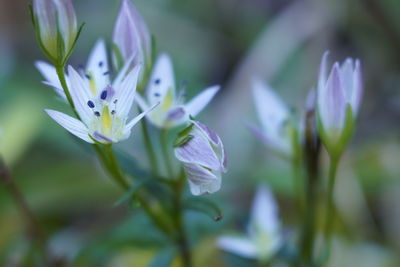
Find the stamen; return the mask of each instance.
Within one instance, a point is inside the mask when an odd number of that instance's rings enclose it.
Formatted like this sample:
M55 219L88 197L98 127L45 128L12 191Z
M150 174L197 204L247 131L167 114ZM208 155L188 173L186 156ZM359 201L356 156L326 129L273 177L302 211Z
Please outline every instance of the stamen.
M89 100L87 103L87 104L90 108L94 108L95 107L95 103L94 105L93 101Z
M110 71L107 71L103 73L104 77L106 75L109 75Z
M154 93L155 98L156 97L160 97L161 96L160 93Z
M98 64L99 67L102 67L103 65L103 61L100 61Z
M162 81L158 78L154 81L156 85L160 84L161 82Z
M85 74L85 77L89 80L91 80L91 76L89 74Z
M111 113L113 115L117 112L114 110L112 110Z
M107 98L107 90L106 90L102 91L102 92L100 96L101 99L104 100Z
M113 102L115 105L118 101L118 99L115 99Z
M95 116L100 117L100 115L101 115L99 111L95 111L94 114Z

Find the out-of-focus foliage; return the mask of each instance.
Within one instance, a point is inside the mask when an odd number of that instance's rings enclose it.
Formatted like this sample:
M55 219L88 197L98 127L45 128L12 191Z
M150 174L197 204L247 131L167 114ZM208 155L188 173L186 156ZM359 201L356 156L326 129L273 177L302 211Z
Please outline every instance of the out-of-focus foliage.
M356 134L342 161L337 191L340 237L336 238L330 266L400 266L400 163L400 2L396 0L319 1L315 0L292 1L264 0L134 0L158 42L159 51L167 51L176 63L177 83L186 81L189 99L208 84L222 84L222 90L206 112L198 116L208 120L224 141L229 157L229 172L223 178L222 190L211 198L218 203L224 214L222 221L216 222L204 215L189 211L186 218L192 243L196 266L252 266L256 263L217 250L214 239L223 233L245 231L252 197L259 182L264 180L270 184L279 201L280 213L287 232L295 229L293 187L290 166L276 157L246 130L245 123L257 121L250 90L250 79L256 75L264 77L295 110L304 105L306 92L316 85L319 60L324 50L329 49L336 60L349 56L361 58L366 91ZM101 170L90 148L86 150L42 112L43 108L66 109L50 89L40 83L41 79L32 62L43 58L36 44L27 9L27 1L0 1L0 153L10 167L17 183L31 205L56 252L76 262L73 266L149 266L162 266L170 262L179 267L173 247L135 206L113 206L122 194ZM99 37L111 38L112 27L119 7L119 1L97 0L81 0L74 3L80 21L87 22L70 62L75 65L86 61L87 53ZM0 264L20 259L33 249L24 234L24 226L7 191L0 185ZM140 131L135 129L129 141L124 142L121 148L135 158L140 166L147 166Z

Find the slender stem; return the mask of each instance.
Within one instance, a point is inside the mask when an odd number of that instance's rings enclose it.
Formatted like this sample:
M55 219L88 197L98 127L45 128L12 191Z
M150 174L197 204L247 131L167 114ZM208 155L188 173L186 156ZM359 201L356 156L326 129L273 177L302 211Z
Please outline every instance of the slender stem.
M327 211L326 218L324 231L324 235L326 244L326 251L327 255L326 260L328 260L330 252L331 247L332 231L334 220L334 189L336 173L337 172L338 160L337 158L331 158L330 162L328 180L328 187L326 207L326 213Z
M160 132L161 146L164 160L167 171L168 174L171 179L173 179L174 175L172 164L169 152L168 139L168 131L165 129L161 129Z
M76 116L79 118L79 116L76 111L75 108L73 101L71 96L66 82L64 69L64 65L56 65L56 71L60 82L69 104L73 110Z
M27 232L31 240L35 241L38 245L44 261L47 262L46 239L39 225L37 220L28 203L15 182L8 169L3 162L0 162L0 181L4 184L6 188L9 192L12 197L19 212L23 218L26 223Z
M184 183L182 183L178 179L174 196L175 196L175 220L176 228L178 232L177 240L176 240L178 248L180 252L182 264L182 267L192 267L192 259L191 254L190 245L187 238L187 234L185 228L182 199L183 187Z
M147 121L144 119L141 120L142 132L143 136L148 158L150 165L152 173L156 176L159 174L158 164L157 159L151 140L149 132L148 125Z

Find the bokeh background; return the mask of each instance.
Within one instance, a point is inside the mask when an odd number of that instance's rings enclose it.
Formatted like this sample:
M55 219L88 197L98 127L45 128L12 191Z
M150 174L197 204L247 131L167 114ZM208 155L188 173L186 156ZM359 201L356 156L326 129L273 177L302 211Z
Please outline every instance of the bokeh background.
M254 76L259 76L275 88L295 112L303 108L307 91L316 85L320 58L325 50L331 50L331 59L342 60L348 56L361 58L365 87L365 94L356 134L342 161L338 178L337 203L340 214L339 229L330 266L400 266L400 18L400 0L342 0L328 1L306 0L134 0L156 39L159 51L168 52L174 60L177 80L186 84L191 97L210 84L222 84L222 90L199 118L217 131L224 141L229 157L229 171L224 177L222 190L211 197L222 209L225 215L222 221L215 222L203 214L188 212L187 217L197 266L254 266L255 263L218 250L214 239L225 232L244 232L253 195L259 183L266 182L271 186L279 202L280 216L286 232L296 230L292 176L289 164L277 157L249 133L245 123L257 123L249 82ZM42 78L34 67L34 60L45 59L36 44L25 0L1 0L0 8L0 152L51 241L55 251L74 260L76 266L158 266L154 258L169 257L170 252L166 241L148 221L138 209L114 205L122 192L106 176L91 151L84 148L43 113L44 108L66 109L50 89L41 84ZM79 21L86 25L71 59L71 64L84 63L91 48L98 38L104 38L109 42L120 1L112 0L75 0ZM24 258L32 249L24 233L24 225L7 191L0 185L0 266L6 265ZM138 127L130 140L122 144L123 148L146 167L145 153Z

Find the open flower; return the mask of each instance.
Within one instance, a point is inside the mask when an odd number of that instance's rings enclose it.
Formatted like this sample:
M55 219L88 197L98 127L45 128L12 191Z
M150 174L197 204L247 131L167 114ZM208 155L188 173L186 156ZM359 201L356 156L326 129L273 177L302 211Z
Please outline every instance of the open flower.
M146 95L146 100L138 95L137 101L141 109L144 110L155 103L160 102L160 106L156 108L153 112L147 115L147 118L156 126L160 128L170 128L184 123L188 121L190 116L195 116L201 112L219 90L219 86L213 86L206 89L186 104L184 102L184 92L176 93L174 74L171 60L169 56L165 54L161 54L158 58L145 93Z
M39 42L45 53L52 61L60 63L65 60L66 57L70 52L77 37L78 32L75 11L71 0L33 0L33 19Z
M145 111L130 121L128 123L128 115L133 103L136 89L139 67L136 67L128 73L124 79L114 87L110 85L105 88L97 95L93 94L92 89L85 79L70 66L68 68L70 93L80 120L60 112L52 110L45 110L49 116L71 133L87 142L92 143L96 141L102 143L113 143L129 138L132 127L144 116L155 107L155 105Z
M122 0L120 10L114 27L113 38L113 42L118 49L115 59L117 61L123 61L134 56L133 63L135 64L139 63L148 66L151 59L151 37L147 26L142 17L131 1L132 0Z
M328 52L325 52L322 59L320 70L318 86L317 106L318 112L318 129L320 136L330 153L340 153L350 137L354 127L356 117L358 113L363 91L361 73L360 61L349 58L341 65L337 62L335 62L327 79L327 64Z
M254 79L252 85L254 101L257 113L262 126L262 130L254 126L249 126L253 133L263 141L272 149L284 157L291 158L295 155L295 149L298 144L297 132L299 128L294 126L291 120L291 114L289 109L282 101L279 96L275 93L273 89L258 79Z
M104 40L98 40L96 43L89 56L86 67L82 66L78 66L79 73L87 87L90 88L90 93L94 98L98 97L105 88L111 84L110 77L110 67L108 63L106 47ZM39 71L47 79L43 83L54 88L55 92L66 101L66 97L56 72L56 69L51 64L41 61L37 61L35 64ZM112 84L113 88L119 87L121 82L128 72L129 66L132 61L132 58L130 58L115 78ZM65 75L68 88L70 84L69 75Z
M278 215L277 205L272 193L268 187L262 185L259 188L253 201L250 222L248 226L248 232L247 236L223 236L218 239L217 244L220 249L242 256L246 258L257 259L262 262L268 261L280 248L283 243L280 221Z
M207 193L213 193L219 190L221 186L221 172L226 172L227 165L226 158L226 154L221 140L217 134L215 133L205 125L197 121L191 121L192 124L186 128L179 134L175 147L175 155L178 160L182 162L187 177L189 181L190 189L193 195L199 195Z

